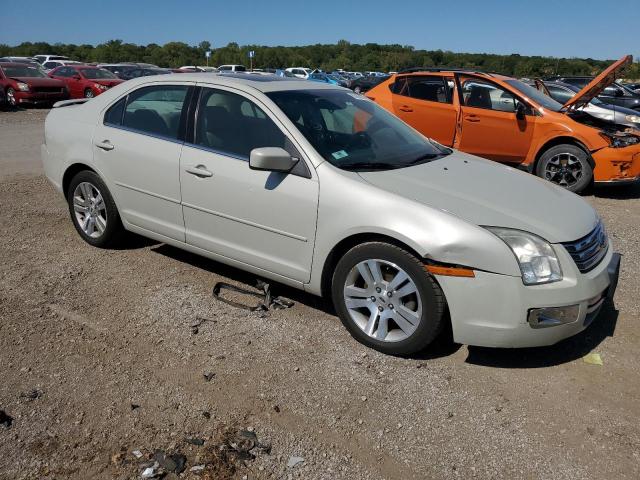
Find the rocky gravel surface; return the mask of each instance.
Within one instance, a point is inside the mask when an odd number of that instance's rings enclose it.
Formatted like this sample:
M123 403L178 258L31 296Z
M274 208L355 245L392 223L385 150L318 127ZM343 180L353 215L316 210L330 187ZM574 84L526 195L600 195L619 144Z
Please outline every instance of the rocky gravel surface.
M639 269L640 187L598 189L587 198L600 212L618 250L625 255L616 299L587 331L554 347L518 350L475 348L443 342L431 350L412 358L393 358L362 347L348 335L326 301L274 284L274 292L296 302L292 308L261 313L245 312L214 300L210 290L220 280L251 287L256 279L238 270L134 236L121 250L99 250L84 244L73 228L64 202L41 175L37 157L45 111L0 112L0 479L136 479L147 473L167 478L302 479L426 479L476 478L569 479L640 479ZM601 355L603 366L586 364L582 358L593 351Z

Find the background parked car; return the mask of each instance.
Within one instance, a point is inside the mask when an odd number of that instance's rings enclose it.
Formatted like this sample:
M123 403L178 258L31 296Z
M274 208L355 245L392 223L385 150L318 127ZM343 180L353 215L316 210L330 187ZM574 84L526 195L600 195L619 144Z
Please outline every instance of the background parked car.
M640 83L624 83L623 85L630 89L636 93L640 93Z
M42 72L46 74L45 70L34 58L30 57L19 57L11 56L9 57L1 57L0 62L9 63L18 63L28 65L36 68Z
M309 74L308 80L313 81L335 85L344 86L348 86L348 82L335 75L319 72L315 73Z
M118 63L114 64L98 64L97 66L104 69L108 70L118 77L125 80L129 79L128 72L141 68L137 65L132 63Z
M289 67L291 68L287 68L284 70L294 75L295 77L304 79L308 79L309 75L313 72L310 68L302 67Z
M248 69L245 66L241 65L237 65L233 64L235 65L222 65L218 67L218 71L221 72L244 72Z
M35 55L33 58L41 64L43 64L49 61L58 60L67 61L71 60L69 58L65 56L48 54L49 55Z
M58 67L49 73L50 77L63 81L66 85L69 91L70 98L92 98L102 93L110 88L123 82L123 80L119 79L112 73L105 69L93 66L86 66L68 66Z
M640 114L638 111L618 106L605 103L597 98L593 98L590 103L580 109L585 112L594 117L615 124L635 128L640 128ZM542 82L538 80L534 83L537 88L558 102L564 104L582 89L574 85L567 84L560 82Z
M604 102L609 104L616 105L636 110L640 110L640 94L625 85L617 83L613 83L602 91L598 98ZM553 81L565 83L582 88L592 81L594 77L577 76L572 77L548 77L544 79L547 81Z
M122 72L119 78L123 80L129 80L135 78L147 76L159 75L168 74L175 72L175 70L165 69L156 67L150 68L143 68L137 67L132 69L128 69ZM189 73L185 70L181 70L182 73Z
M46 62L41 65L45 71L49 72L54 69L63 66L85 65L83 62L68 60L51 60Z
M25 104L51 104L57 101L65 99L69 97L69 93L63 82L49 78L40 70L33 66L21 63L12 63L0 62L0 87L6 96L6 100L9 105L14 107Z
M367 76L355 77L348 82L347 87L354 91L356 93L363 93L368 91L372 88L381 83L390 77L387 75L371 75Z

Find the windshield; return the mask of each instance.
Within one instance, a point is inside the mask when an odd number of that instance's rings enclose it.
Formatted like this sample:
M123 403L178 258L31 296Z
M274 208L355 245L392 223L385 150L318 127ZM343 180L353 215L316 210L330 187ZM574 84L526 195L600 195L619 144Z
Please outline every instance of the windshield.
M267 94L289 118L323 158L337 167L350 170L381 170L405 167L435 159L450 154L451 150L432 142L415 131L396 117L369 100L353 93L339 90L302 90L298 91L271 92Z
M111 72L105 69L81 69L83 76L88 79L116 79L117 77Z
M518 80L510 79L505 81L506 82L528 98L545 108L557 112L561 110L563 104L561 104L537 89L526 84Z
M2 68L4 72L7 77L25 77L44 78L47 76L38 69L34 67L24 66L6 66Z

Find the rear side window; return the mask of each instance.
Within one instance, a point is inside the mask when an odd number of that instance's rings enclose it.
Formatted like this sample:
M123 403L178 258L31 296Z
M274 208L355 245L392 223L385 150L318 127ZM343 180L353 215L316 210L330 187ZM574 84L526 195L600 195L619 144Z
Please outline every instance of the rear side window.
M286 137L267 115L256 105L244 97L227 91L206 88L202 90L196 123L195 140L196 145L206 147L216 151L247 159L252 149L262 147L278 147L285 148L286 142Z
M409 77L402 77L395 82L392 89L393 93L400 95L409 97L420 100L442 103L452 103L452 99L451 90L444 78L435 76L413 76Z
M161 85L159 86L143 87L129 94L123 117L122 126L141 132L170 139L178 139L178 135L183 108L187 94L188 86L178 85Z

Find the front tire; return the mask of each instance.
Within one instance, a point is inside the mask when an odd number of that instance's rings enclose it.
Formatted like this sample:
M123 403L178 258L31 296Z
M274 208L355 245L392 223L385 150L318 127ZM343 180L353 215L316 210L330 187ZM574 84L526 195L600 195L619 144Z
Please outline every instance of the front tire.
M86 88L84 92L84 97L87 98L94 98L95 96L94 92L89 88Z
M124 229L115 203L105 183L94 171L82 171L75 175L71 181L67 193L67 201L72 221L79 235L90 245L101 248L109 248L119 244L124 234Z
M18 102L15 96L15 91L13 88L9 87L6 92L7 101L8 105L12 107L13 108L17 107Z
M538 162L536 173L538 176L575 193L583 192L591 183L593 178L593 169L589 161L588 154L581 148L575 145L569 144L561 144L550 148L543 153Z
M335 308L342 322L354 338L365 345L387 354L398 355L409 355L422 350L430 344L442 330L445 314L445 300L441 289L419 259L402 248L382 242L369 242L357 246L348 251L338 262L332 280L332 295Z

